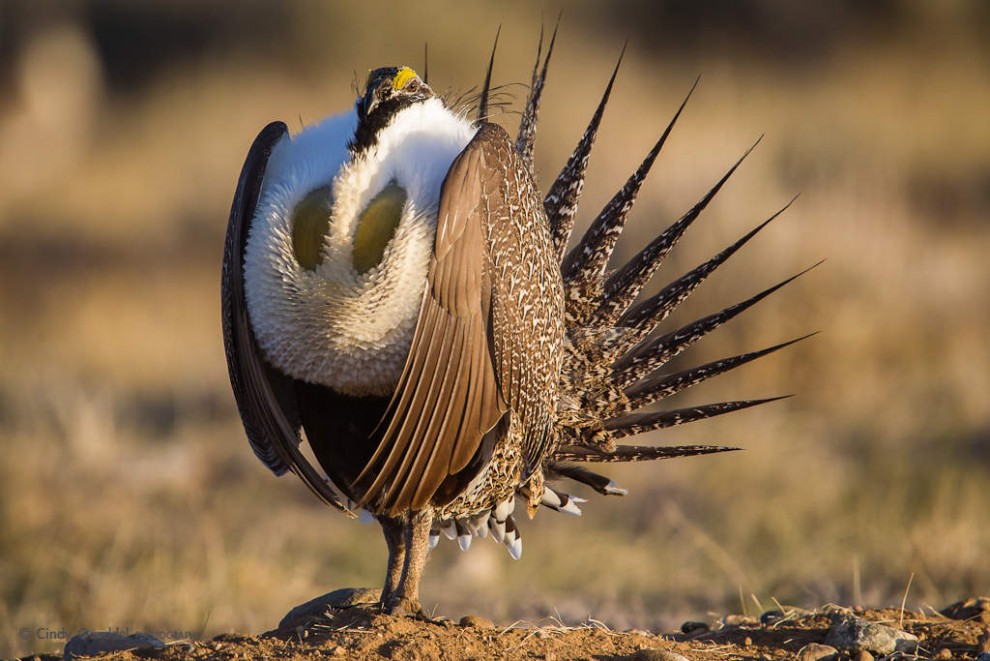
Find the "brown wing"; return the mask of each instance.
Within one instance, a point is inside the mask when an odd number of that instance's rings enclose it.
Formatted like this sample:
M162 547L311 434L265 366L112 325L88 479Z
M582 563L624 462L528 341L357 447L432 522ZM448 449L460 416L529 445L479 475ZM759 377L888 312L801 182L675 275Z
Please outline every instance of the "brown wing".
M487 193L498 188L503 173L496 163L490 163L491 151L484 148L491 133L482 129L454 161L441 188L436 241L429 268L426 291L408 357L386 417L388 423L381 445L357 481L371 480L362 499L377 511L393 514L425 506L444 480L467 466L485 435L501 418L508 408L498 385L489 344L491 293L491 267L485 231L490 202Z
M289 134L283 122L274 122L263 129L252 145L242 170L233 202L226 237L221 286L223 334L230 381L251 448L262 462L278 475L292 469L321 500L343 511L348 511L327 482L299 451L299 418L293 380L270 365L261 354L249 322L244 295L243 254L268 160L275 146Z

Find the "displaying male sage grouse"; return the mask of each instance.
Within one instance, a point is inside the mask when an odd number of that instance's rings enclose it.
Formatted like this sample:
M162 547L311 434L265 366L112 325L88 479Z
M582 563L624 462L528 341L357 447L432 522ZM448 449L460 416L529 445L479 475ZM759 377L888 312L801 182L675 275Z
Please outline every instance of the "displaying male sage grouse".
M291 136L281 121L264 128L250 149L236 192L228 227L222 275L223 327L230 379L247 435L255 454L277 475L291 469L325 502L343 511L368 510L382 525L390 556L380 606L389 613L419 613L419 581L429 550L443 533L467 549L474 536L491 536L518 559L523 548L513 513L523 508L532 517L539 506L580 515L579 501L555 486L566 477L608 496L625 494L613 481L584 467L587 463L649 460L717 452L731 448L708 446L657 447L616 444L619 439L764 403L769 399L718 403L685 409L638 413L639 409L780 348L784 344L668 374L661 367L695 341L784 285L789 280L714 314L661 335L653 330L714 270L761 229L769 219L722 252L639 303L638 295L670 250L730 176L737 164L691 209L618 270L607 270L609 258L638 192L684 104L633 175L600 212L576 247L567 249L590 152L616 73L576 148L545 196L539 194L532 163L538 105L554 40L537 66L516 141L487 117L491 64L481 97L478 122L451 106L407 66L372 70L354 108ZM301 429L325 475L300 452Z

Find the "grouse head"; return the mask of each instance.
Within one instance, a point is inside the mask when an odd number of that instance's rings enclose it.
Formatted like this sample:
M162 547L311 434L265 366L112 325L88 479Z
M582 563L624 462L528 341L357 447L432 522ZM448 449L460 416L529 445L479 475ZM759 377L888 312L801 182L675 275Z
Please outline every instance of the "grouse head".
M358 119L358 124L352 144L352 151L361 151L376 144L378 132L388 125L398 112L416 103L421 102L436 96L432 89L408 66L374 68L369 74L364 93L357 100L355 105Z

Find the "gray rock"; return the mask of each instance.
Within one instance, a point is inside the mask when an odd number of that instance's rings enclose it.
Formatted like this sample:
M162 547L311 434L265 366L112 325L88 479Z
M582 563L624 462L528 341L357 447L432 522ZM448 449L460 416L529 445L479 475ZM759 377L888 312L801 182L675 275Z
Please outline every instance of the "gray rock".
M127 635L106 631L93 631L81 633L73 637L66 643L63 654L64 660L69 661L81 657L89 657L112 652L164 648L165 644L153 636L141 633Z
M982 652L977 656L976 661L990 661L990 652Z
M837 658L838 654L838 650L834 647L818 643L810 643L801 648L797 656L798 661L824 661Z
M324 614L331 609L343 609L361 605L372 605L380 601L381 589L369 588L343 588L322 595L293 608L283 617L278 626L279 630L290 630L300 627L304 627L323 618Z
M824 642L841 650L852 651L864 650L874 654L887 655L896 652L912 653L917 647L920 640L915 635L881 624L869 622L855 616L835 617Z

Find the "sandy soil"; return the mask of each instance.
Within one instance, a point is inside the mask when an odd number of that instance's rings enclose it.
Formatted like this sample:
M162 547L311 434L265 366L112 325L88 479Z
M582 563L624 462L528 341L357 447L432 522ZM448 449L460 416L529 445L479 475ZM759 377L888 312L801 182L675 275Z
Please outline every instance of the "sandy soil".
M386 616L364 606L322 609L320 614L287 616L278 629L256 636L224 634L207 641L173 644L163 648L107 654L99 658L130 659L319 659L323 658L420 660L515 659L632 659L674 661L682 659L850 659L864 661L884 655L850 648L839 651L824 646L830 630L838 620L849 619L880 623L918 637L917 649L910 653L894 653L886 658L990 659L990 599L980 598L957 603L939 611L913 612L896 609L847 609L829 605L812 612L792 609L766 612L757 618L731 614L711 623L685 623L680 633L660 634L642 631L614 631L596 621L579 627L510 625L498 627L481 616L466 616L456 622L442 618L432 621ZM45 655L41 659L57 659L62 657Z

